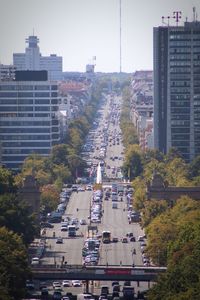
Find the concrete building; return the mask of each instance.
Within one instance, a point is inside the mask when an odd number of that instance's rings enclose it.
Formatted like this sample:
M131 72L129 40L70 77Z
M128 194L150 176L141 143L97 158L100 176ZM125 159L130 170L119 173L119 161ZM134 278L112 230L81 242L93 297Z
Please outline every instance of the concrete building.
M133 75L133 79L131 83L132 98L131 101L131 119L137 131L139 140L140 147L144 150L153 148L153 84L152 75L153 75L152 71L136 71Z
M39 45L38 47L39 40L37 36L32 35L34 36L29 36L26 40L27 46L25 50L25 53L14 53L13 56L13 63L17 70L47 70L48 72L48 78L51 80L62 80L62 57L58 57L56 54L52 54L49 56L42 56L40 52Z
M154 28L154 147L166 154L171 147L176 147L182 155L185 160L189 162L195 157L200 154L200 22L195 19L191 22L185 22L183 26L162 26Z
M50 153L51 147L60 141L60 127L58 117L58 86L56 81L47 81L47 71L17 71L15 80L0 82L0 162L7 167L13 169L19 169L26 157L31 153L37 153L41 155L46 156Z

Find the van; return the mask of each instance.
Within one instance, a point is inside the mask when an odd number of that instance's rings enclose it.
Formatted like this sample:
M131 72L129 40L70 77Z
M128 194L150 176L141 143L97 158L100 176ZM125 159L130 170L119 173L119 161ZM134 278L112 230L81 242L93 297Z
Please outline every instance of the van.
M119 208L118 207L117 203L115 202L112 203L112 208L115 209Z

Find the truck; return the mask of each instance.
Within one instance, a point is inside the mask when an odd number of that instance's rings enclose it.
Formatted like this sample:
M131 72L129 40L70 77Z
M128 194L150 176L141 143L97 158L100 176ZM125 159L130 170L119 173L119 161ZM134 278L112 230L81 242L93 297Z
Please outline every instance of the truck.
M68 228L68 237L75 237L76 235L76 226L74 225L69 225Z
M135 299L134 298L135 291L133 286L124 286L123 289L123 299L128 300L130 299L131 300Z

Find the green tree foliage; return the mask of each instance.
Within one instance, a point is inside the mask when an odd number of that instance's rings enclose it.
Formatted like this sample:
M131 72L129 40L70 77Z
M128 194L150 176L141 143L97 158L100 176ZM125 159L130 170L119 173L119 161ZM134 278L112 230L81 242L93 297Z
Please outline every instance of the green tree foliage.
M140 150L137 148L140 146L136 145L130 145L127 150L125 154L125 160L122 169L125 177L130 179L131 180L132 180L141 174L143 170L142 163L142 159Z
M41 202L41 206L43 209L43 211L47 213L52 211L56 209L56 208L59 203L59 191L56 187L55 185L49 185L51 184L47 185L46 185L41 188L41 194L40 198Z
M49 159L54 164L60 165L59 164L67 165L67 157L69 154L69 150L67 145L65 144L61 144L53 146L51 151Z
M0 295L0 299L5 300L21 300L25 295L25 282L30 274L28 266L27 253L25 246L24 246L21 238L16 234L4 227L0 227L0 290L1 294Z
M167 272L163 276L159 278L158 282L150 291L148 299L152 300L163 299L163 300L174 299L182 300L195 299L195 300L200 299L200 280L199 282L200 274L200 224L199 220L194 222L186 222L184 226L181 226L178 233L177 232L176 240L171 243L169 260L168 264L168 268Z
M187 179L188 175L188 167L184 160L180 158L176 158L176 156L173 160L169 161L166 165L166 179L169 183L170 185L177 186L184 186L189 185L189 180Z
M164 154L159 151L156 149L148 149L146 150L142 153L143 163L144 166L148 163L152 161L153 159L159 161L157 162L162 162L164 159Z
M9 194L5 194L1 196L0 197L0 226L4 226L21 236L24 243L27 245L33 240L38 230L35 224L35 220L34 216L30 213L29 207L22 202L15 195Z
M166 265L170 254L170 247L171 243L175 242L179 233L180 229L188 223L193 223L199 222L200 218L200 202L193 200L186 196L182 196L176 203L173 208L167 210L163 213L154 218L152 222L147 226L146 230L148 237L148 252L155 263L159 264Z
M144 207L142 210L142 226L145 227L149 225L153 219L159 215L164 212L168 209L168 205L166 200L152 200L150 201L146 201L142 203L144 203Z
M141 179L141 177L137 177L136 179L132 181L132 185L133 185L135 191L134 192L134 198L133 205L135 209L135 210L139 211L143 209L144 208L144 204L146 200L146 186L144 180Z
M14 179L12 175L11 171L9 171L9 170L5 168L0 166L0 194L9 193L7 192L12 192L14 189Z
M190 174L190 178L196 177L200 177L200 155L198 156L194 159L193 160L190 165L189 170Z

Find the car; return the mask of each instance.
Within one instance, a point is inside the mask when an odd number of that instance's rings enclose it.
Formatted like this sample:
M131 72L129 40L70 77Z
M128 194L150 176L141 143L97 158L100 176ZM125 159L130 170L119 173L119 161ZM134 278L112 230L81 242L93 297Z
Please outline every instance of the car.
M50 224L52 223L46 222L41 222L40 225L41 228L54 228L54 225Z
M112 284L112 286L117 285L119 285L119 281L113 281Z
M87 185L86 188L87 191L92 191L92 186L91 185Z
M68 225L61 225L61 231L68 231Z
M62 237L58 237L56 241L57 244L62 244L63 242L63 238Z
M66 296L62 297L62 300L70 300L70 298Z
M33 257L31 261L31 265L39 265L40 264L40 260L39 257Z
M118 238L117 237L113 237L112 242L114 243L118 242Z
M77 190L80 191L85 191L84 187L80 186L80 188L79 186Z
M136 240L134 236L130 237L130 242L135 242Z
M128 243L128 239L125 237L123 238L122 239L122 243Z
M62 286L65 287L70 287L71 285L70 281L68 280L63 280L62 282Z
M62 299L62 295L61 291L54 291L52 298L54 300L61 300Z
M55 281L51 284L53 285L53 290L56 286L60 285L58 286L61 286L60 282L56 281Z
M85 219L81 219L79 223L81 224L79 225L87 225L87 223Z
M46 288L47 288L47 283L45 282L40 282L39 287L40 290L42 290Z
M113 285L113 292L120 292L120 285L119 284L117 285Z
M42 288L41 293L42 298L40 299L48 299L46 298L50 295L49 294L48 288Z
M32 280L27 280L26 283L26 288L29 290L34 290L35 288L34 282L30 281Z
M77 287L81 287L82 285L81 281L77 280L72 280L72 286Z
M140 242L144 241L144 236L138 236L138 241Z

